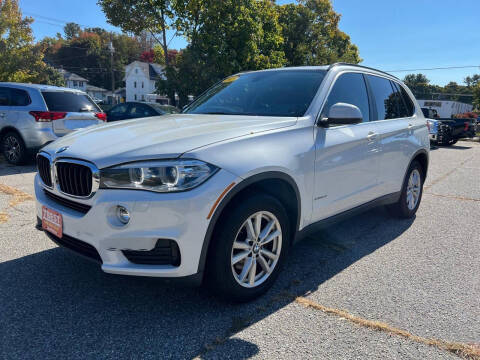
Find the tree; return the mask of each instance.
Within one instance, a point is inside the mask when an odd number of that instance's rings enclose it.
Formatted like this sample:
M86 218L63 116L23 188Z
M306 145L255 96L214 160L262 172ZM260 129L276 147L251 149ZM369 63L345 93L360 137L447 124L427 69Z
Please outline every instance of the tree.
M119 26L123 31L133 33L139 35L146 30L159 42L163 49L165 66L169 67L168 46L166 33L174 17L174 12L171 1L167 0L98 0L98 3L102 8L107 18L108 22L115 26ZM174 102L174 93L169 93L170 99ZM160 34L160 38L156 38L156 34Z
M417 98L425 98L430 97L435 88L435 87L430 85L430 81L424 74L418 73L420 74L409 74L405 76L403 82L407 85Z
M465 84L466 82L467 87L474 87L478 85L480 81L480 74L475 74L472 76L467 76L464 80Z
M480 111L480 83L476 83L478 84L473 88L473 101L474 109L478 111Z
M160 84L160 91L174 87L181 99L182 106L190 94L197 95L216 82L227 76L240 71L270 68L284 66L286 62L282 48L283 44L276 7L271 0L225 0L220 2L215 0L191 0L183 2L176 2L177 20L175 24L177 32L189 40L189 45L177 57L177 64L174 70L169 70L167 77L169 84Z
M4 0L0 2L0 81L27 82L41 83L55 85L63 85L63 79L57 72L42 61L44 56L42 48L34 45L32 31L30 25L34 20L31 18L23 18L18 5L18 0Z
M340 15L333 10L330 0L299 0L297 4L287 4L278 7L280 23L284 40L283 50L289 66L310 65L323 65L341 61L343 62L358 63L361 61L357 47L351 43L349 36L343 32L339 30L338 26L340 19Z
M75 37L78 37L81 31L81 29L79 25L75 23L71 22L69 22L64 26L64 30L65 38L68 40L70 40Z
M118 34L110 33L103 29L99 28L88 28L79 33L78 36L69 40L49 38L44 38L40 44L45 48L46 60L57 67L61 67L68 71L73 72L89 80L89 84L105 88L111 88L111 69L109 44L111 40L115 51L113 69L115 73L115 87L119 87L123 86L124 65L139 59L141 52L140 43L134 38L124 34Z

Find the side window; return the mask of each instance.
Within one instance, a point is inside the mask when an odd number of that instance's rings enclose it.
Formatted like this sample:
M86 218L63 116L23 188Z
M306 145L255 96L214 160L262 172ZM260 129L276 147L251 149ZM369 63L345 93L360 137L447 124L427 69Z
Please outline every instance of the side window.
M124 114L127 110L127 105L125 104L120 104L111 109L111 114L118 115Z
M367 92L365 82L362 74L358 73L348 73L340 75L334 84L328 97L322 112L322 116L328 116L329 108L337 103L345 103L357 106L362 112L364 122L368 122L370 120L369 111L369 105Z
M415 107L413 102L411 98L408 94L406 90L401 85L397 84L396 85L400 90L400 92L404 101L406 109L406 117L410 117L414 115L415 111Z
M31 102L30 98L27 92L23 90L17 89L13 89L12 87L11 92L11 106L26 106L30 104Z
M130 112L131 115L137 117L144 117L155 116L157 115L155 111L149 107L141 104L136 104L131 107Z
M5 87L0 87L0 106L9 106L10 104L10 99L9 101L10 95L10 89Z
M367 75L368 80L375 100L377 112L377 120L384 120L398 118L398 98L392 87L390 80L383 78L371 75Z

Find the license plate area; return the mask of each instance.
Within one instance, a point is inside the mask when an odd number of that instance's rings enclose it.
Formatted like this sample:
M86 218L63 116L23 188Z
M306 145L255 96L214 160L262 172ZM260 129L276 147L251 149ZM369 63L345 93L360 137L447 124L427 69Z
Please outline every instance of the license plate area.
M63 219L61 214L56 211L50 209L43 205L42 210L42 228L47 231L59 238L62 238L63 234Z

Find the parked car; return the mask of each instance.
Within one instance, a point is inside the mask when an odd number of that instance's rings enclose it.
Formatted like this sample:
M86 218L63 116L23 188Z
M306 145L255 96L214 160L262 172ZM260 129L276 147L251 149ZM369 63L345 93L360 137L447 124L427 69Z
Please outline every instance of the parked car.
M77 129L86 127L106 121L105 113L98 107L86 93L72 89L52 86L16 83L0 83L0 143L2 152L6 160L12 164L20 164L25 161L29 153L35 152L43 146Z
M165 115L178 113L179 111L176 107L168 105L162 105L154 103L130 102L126 102L117 105L113 107L107 111L107 121L111 122L121 120L131 119Z
M476 123L475 119L440 118L435 109L421 108L424 115L427 119L427 124L429 131L429 136L432 143L444 146L449 146L455 144L460 138L474 138L476 131Z
M114 274L180 278L198 283L203 281L218 294L237 301L245 301L263 294L275 281L293 243L318 228L373 206L386 205L394 215L411 219L419 208L429 160L429 141L426 121L412 94L400 80L388 74L358 65L335 64L330 66L287 68L237 74L220 82L200 96L180 114L170 116L163 121L152 118L109 124L101 128L80 131L49 144L38 156L38 173L35 179L38 225L54 242L100 263L103 271Z

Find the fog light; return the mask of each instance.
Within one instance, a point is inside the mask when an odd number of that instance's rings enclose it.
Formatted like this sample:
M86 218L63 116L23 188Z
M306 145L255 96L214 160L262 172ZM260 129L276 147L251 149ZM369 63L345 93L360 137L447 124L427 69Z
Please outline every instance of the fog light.
M129 212L125 207L121 206L117 206L117 208L116 213L119 220L122 224L127 224L130 220L130 216Z

